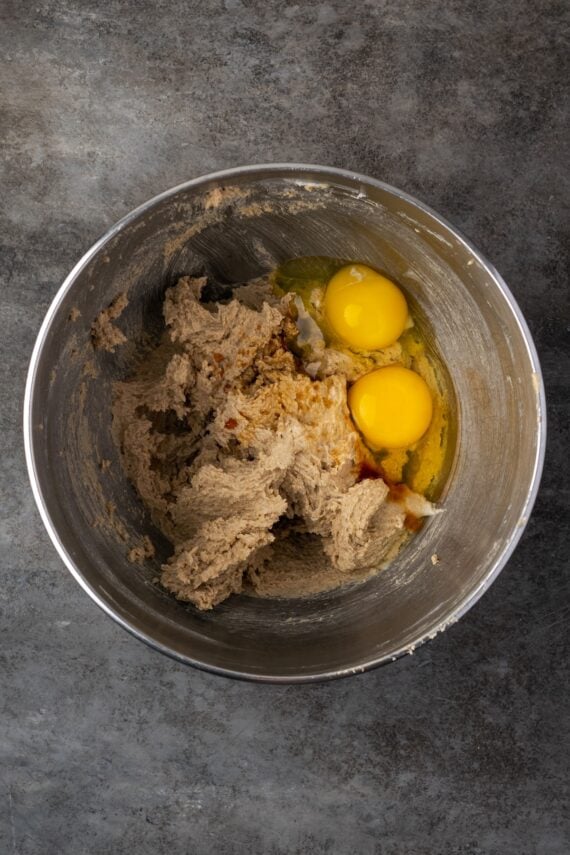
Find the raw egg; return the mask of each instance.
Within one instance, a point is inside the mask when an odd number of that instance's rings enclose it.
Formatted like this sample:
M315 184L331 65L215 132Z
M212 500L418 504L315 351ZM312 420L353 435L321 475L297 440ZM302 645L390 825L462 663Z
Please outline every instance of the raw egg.
M375 450L401 448L412 445L420 439L429 427L432 418L433 408L431 393L426 383L419 374L400 365L393 365L378 369L361 377L350 387L348 394L348 401L353 419L368 444Z
M324 312L328 323L334 334L342 341L355 349L369 351L384 348L394 343L405 329L408 319L408 309L406 300L401 290L390 280L369 267L361 264L351 264L341 268L328 282L324 298Z

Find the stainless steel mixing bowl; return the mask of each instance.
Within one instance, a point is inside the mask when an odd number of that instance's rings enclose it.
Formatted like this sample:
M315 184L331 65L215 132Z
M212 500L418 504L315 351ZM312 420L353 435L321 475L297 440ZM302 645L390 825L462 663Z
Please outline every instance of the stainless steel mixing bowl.
M185 662L222 674L265 680L296 682L349 674L395 659L455 622L482 595L508 560L527 522L539 484L545 444L545 405L539 362L523 316L501 277L474 247L438 215L408 195L378 181L343 170L286 164L238 168L189 181L150 200L112 227L80 260L57 293L40 331L31 362L25 400L25 444L31 482L43 521L64 563L91 597L123 627L158 649ZM160 332L162 293L181 274L205 272L227 286L264 273L286 258L312 253L358 259L388 272L416 300L431 324L457 396L457 441L452 469L443 498L444 512L431 520L388 569L364 583L305 599L276 601L235 596L208 614L176 601L153 582L169 546L152 532L159 547L156 558L142 566L128 562L127 551L152 526L135 492L123 475L111 434L110 402L113 381L128 374L137 358L136 341ZM130 341L114 354L93 352L89 333L94 317L121 292L128 293L129 305L118 322Z

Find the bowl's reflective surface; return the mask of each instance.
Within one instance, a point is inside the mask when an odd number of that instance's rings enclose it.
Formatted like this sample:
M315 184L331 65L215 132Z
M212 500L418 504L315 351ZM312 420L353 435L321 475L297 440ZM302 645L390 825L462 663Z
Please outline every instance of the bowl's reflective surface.
M537 357L524 321L504 283L488 263L439 217L400 192L378 182L336 170L286 165L237 169L189 182L149 202L119 223L91 249L71 273L53 303L38 338L28 380L25 410L25 442L32 484L46 526L66 564L93 598L124 626L162 650L193 664L238 676L293 681L350 673L398 656L455 621L478 598L504 565L526 524L540 479L545 437L543 388ZM364 584L302 600L270 601L236 596L206 615L173 600L152 582L169 547L163 542L153 566L138 567L127 560L128 545L150 527L139 501L123 475L110 432L111 383L128 372L137 352L131 342L113 354L93 354L89 328L95 316L120 292L127 291L130 303L119 323L135 342L143 329L158 332L163 291L182 274L207 272L228 285L265 273L287 257L318 254L359 259L387 272L417 300L435 332L440 351L450 371L458 403L458 436L454 462L444 497L445 512L432 519L388 569ZM103 472L98 464L107 458L112 465ZM72 308L81 314L70 321Z

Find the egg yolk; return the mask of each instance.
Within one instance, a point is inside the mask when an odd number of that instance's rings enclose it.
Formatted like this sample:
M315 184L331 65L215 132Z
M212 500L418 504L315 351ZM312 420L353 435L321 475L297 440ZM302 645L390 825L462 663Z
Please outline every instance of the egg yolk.
M370 447L376 450L402 448L413 444L420 439L430 425L433 409L431 394L426 383L419 374L400 365L393 365L378 369L359 378L350 388L348 394L348 402L354 421Z
M406 326L408 317L408 307L402 291L391 281L371 268L361 264L353 264L341 268L328 282L324 298L324 310L325 316L332 330L343 342L356 349L369 351L384 348L394 343L402 333Z

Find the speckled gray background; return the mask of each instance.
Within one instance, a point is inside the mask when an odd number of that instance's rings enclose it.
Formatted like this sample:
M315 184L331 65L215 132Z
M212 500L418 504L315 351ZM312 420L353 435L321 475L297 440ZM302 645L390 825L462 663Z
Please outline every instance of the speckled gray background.
M568 132L563 89L565 77L564 2L519 0L286 3L270 0L95 2L2 0L0 7L0 131L4 140L0 208L1 345L0 604L0 852L21 855L148 853L430 855L566 855L570 851L568 655L569 584L568 545L569 338L568 279L563 231L569 187L562 145ZM546 374L550 424L549 450L540 498L518 551L491 590L460 623L409 658L374 673L331 684L288 688L243 684L193 671L160 656L123 632L94 606L63 567L41 526L25 473L20 424L26 366L41 319L66 272L100 233L131 208L171 185L217 168L275 160L299 160L353 168L400 186L430 204L466 232L503 273L530 322Z

